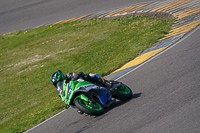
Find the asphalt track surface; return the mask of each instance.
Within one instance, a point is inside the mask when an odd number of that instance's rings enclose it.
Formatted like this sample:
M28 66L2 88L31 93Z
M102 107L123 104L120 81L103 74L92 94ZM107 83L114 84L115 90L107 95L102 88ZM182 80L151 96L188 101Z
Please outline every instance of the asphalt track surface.
M196 133L200 133L200 81L200 41L199 37L200 33L200 27L194 30L181 41L169 49L123 77L118 80L121 81L129 86L136 95L130 101L124 102L119 101L109 109L107 109L103 115L98 117L81 115L77 114L76 110L72 108L62 112L61 113L42 124L29 131L30 132L46 132L53 133L57 132L61 133L72 132L125 132L148 133ZM0 34L11 32L17 30L26 29L56 22L63 19L67 19L87 14L116 8L116 7L125 6L132 4L138 4L146 2L145 0L140 2L128 0L122 1L118 0L106 1L99 0L92 2L88 0L80 1L67 1L61 0L57 1L49 0L42 0L28 1L22 0L18 1L10 0L10 1L2 0L0 6ZM11 2L14 4L10 5Z
M34 1L28 0L1 0L0 5L0 35L11 32L21 30L28 29L40 26L54 23L64 19L68 19L81 16L86 15L93 13L105 11L133 4L139 4L147 2L160 1L165 1L163 0L109 0L32 0Z
M200 66L200 41L199 37L200 33L200 27L192 33L183 40L179 42L172 48L161 54L145 64L118 80L128 85L136 95L134 98L126 102L118 102L109 109L103 115L98 117L81 115L77 114L76 109L71 108L61 113L57 116L49 120L30 131L30 133L35 132L61 133L72 132L81 132L86 133L88 132L109 133L113 132L118 133L124 132L139 133L199 133L200 131Z

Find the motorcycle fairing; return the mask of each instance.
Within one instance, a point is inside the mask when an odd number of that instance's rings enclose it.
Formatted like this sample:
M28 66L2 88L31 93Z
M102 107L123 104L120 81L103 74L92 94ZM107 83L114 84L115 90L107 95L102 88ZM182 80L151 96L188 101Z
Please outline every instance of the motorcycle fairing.
M76 81L71 81L68 83L67 83L65 92L65 96L67 100L66 100L65 104L68 104L68 106L71 102L73 95L78 92L87 92L91 90L92 89L96 90L95 89L101 90L99 92L99 93L98 97L102 105L104 105L111 99L112 95L103 87L98 86L89 82L83 80L78 82Z
M103 88L99 93L98 99L99 98L102 105L105 105L111 98L112 97L110 93L107 92L105 88L104 87L104 91Z

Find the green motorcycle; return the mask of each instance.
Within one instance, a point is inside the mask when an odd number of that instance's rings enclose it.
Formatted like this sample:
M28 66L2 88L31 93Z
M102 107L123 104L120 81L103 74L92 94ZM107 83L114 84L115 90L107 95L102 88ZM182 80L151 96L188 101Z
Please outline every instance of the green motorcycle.
M78 108L78 113L82 114L84 113L90 115L100 115L104 113L104 108L109 107L116 100L112 100L112 98L122 100L127 100L132 98L132 92L130 88L124 84L120 83L116 81L111 81L115 83L112 89L103 87L98 84L94 84L89 82L82 79L78 79L78 80L71 81L67 83L65 80L61 82L58 83L58 86L62 87L63 93L64 93L63 97L61 97L65 105L66 103L66 108L72 107L77 108Z

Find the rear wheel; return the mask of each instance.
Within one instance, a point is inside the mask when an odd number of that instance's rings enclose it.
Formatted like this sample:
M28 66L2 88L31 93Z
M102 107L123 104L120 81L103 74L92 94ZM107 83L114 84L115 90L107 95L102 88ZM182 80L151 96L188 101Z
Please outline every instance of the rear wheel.
M115 89L115 95L114 93L113 97L120 100L127 100L132 98L132 90L127 86L123 84L122 85L116 88Z
M78 109L83 112L90 115L99 115L103 114L104 110L104 109L100 104L96 102L97 103L91 103L79 98L75 100L75 104Z

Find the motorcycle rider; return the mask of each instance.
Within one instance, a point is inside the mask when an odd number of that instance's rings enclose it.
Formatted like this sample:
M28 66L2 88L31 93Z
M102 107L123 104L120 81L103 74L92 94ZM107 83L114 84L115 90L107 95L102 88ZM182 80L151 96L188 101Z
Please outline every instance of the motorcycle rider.
M59 96L62 99L63 103L65 99L64 98L64 93L63 89L66 89L64 88L63 87L63 82L65 79L67 83L71 81L72 80L76 80L81 78L82 79L92 83L96 83L99 84L104 87L110 88L112 88L110 89L115 88L116 84L111 81L109 81L99 77L98 74L89 73L85 74L83 72L73 73L67 73L65 77L64 74L59 70L55 71L51 76L50 79L53 85L57 88L57 92ZM118 83L117 86L121 85L121 83Z

